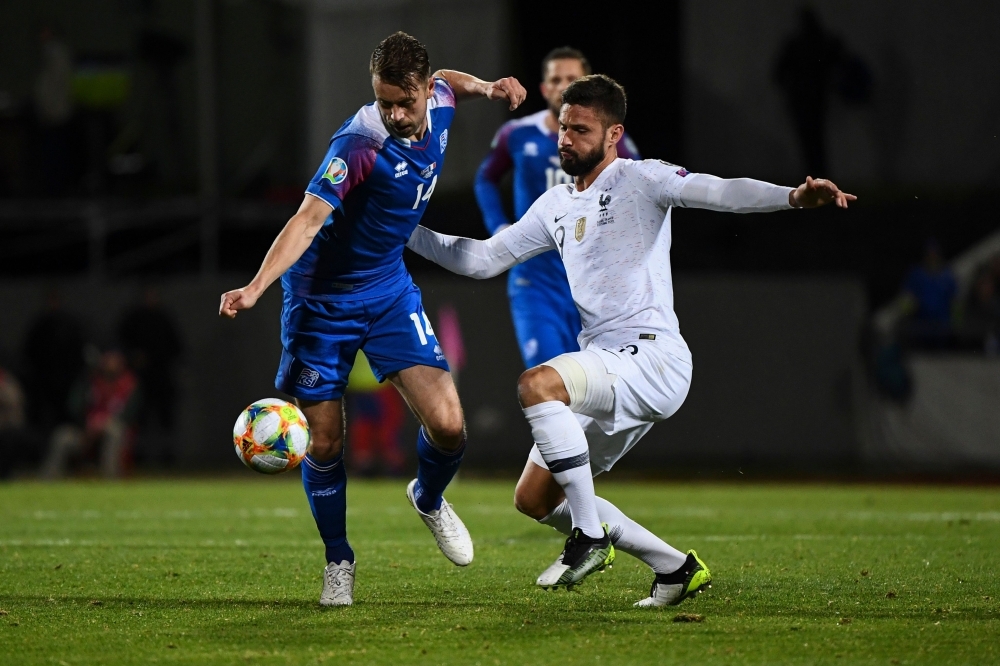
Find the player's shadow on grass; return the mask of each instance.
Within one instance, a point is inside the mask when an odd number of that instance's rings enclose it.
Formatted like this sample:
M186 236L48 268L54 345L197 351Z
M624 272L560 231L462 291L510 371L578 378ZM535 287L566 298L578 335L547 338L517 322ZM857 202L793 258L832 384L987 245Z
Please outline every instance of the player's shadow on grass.
M285 612L289 611L336 612L343 609L321 607L314 599L186 599L155 597L128 597L20 595L4 596L4 609L11 613L28 609L68 608L75 612L92 610L96 613L103 611L153 613L157 612L198 611L217 611L231 610L235 613L268 611ZM447 596L419 601L406 600L379 595L372 598L355 600L354 607L369 610L381 609L384 614L412 617L413 611L425 611L430 618L434 612L449 611L465 613L473 609L488 607L508 609L519 620L530 609L537 609L529 600L485 603L482 598L458 599ZM587 599L573 599L574 603L562 609L562 617L574 617L582 621L602 613L630 609L623 606L609 608L605 600L598 595ZM630 620L615 614L616 622L627 624ZM538 594L557 594L538 590ZM640 613L639 621L648 613Z
M157 597L92 596L88 597L10 595L4 597L8 611L19 605L37 607L48 607L54 605L68 605L98 609L177 610L186 608L197 609L219 609L230 608L260 610L265 609L311 609L320 608L316 601L292 599L228 599L224 598L202 599L184 599Z

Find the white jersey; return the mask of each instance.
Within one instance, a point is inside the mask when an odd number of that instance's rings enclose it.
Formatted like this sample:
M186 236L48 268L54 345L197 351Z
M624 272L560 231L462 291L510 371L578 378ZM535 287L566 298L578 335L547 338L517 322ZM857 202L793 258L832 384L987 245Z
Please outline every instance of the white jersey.
M675 312L669 252L671 245L671 207L680 203L680 192L689 173L680 167L656 160L637 161L617 159L602 172L590 187L580 193L573 185L559 185L549 190L534 203L521 220L503 234L504 245L520 261L548 249L558 250L564 263L573 297L581 316L583 328L578 340L582 350L593 344L608 347L633 342L642 334L655 335L657 340L663 339L679 357L690 360L690 352L681 334Z
M720 179L710 175L691 173L678 166L656 160L635 161L616 158L582 193L572 185L556 185L537 199L521 220L485 241L443 235L418 226L406 245L415 252L457 273L486 279L547 250L558 250L565 266L571 291L584 326L578 340L582 349L595 345L603 348L629 344L638 339L656 339L680 359L690 362L690 354L675 315L669 256L671 241L670 207L677 206L743 213L776 211L790 208L791 189L751 179Z

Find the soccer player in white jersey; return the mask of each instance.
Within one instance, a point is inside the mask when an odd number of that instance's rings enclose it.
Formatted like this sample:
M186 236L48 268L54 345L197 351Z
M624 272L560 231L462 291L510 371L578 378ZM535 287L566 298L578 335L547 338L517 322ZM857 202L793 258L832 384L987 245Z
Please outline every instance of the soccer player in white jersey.
M559 149L562 169L574 178L574 184L556 186L541 196L518 222L485 241L445 236L418 226L407 244L412 250L454 272L478 278L489 278L544 251L557 250L565 265L573 298L581 316L580 352L566 353L521 374L517 392L535 442L515 492L515 505L523 513L568 535L562 555L537 578L540 587L572 586L613 561L616 547L649 564L654 576L650 596L636 603L640 608L677 604L711 584L711 573L694 551L682 553L638 524L605 499L595 496L592 475L608 470L657 422L673 416L687 396L692 374L692 359L674 313L670 266L671 208L675 206L744 213L818 207L832 202L843 208L856 197L840 191L831 181L809 178L795 189L749 179L721 179L657 160L634 161L617 158L615 147L622 134L627 101L623 87L604 75L581 77L565 90L560 114Z

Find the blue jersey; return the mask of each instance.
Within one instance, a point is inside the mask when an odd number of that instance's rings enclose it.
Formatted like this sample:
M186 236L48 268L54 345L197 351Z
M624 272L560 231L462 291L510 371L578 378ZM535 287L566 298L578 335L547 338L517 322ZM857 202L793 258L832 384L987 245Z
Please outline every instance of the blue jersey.
M573 182L573 178L561 170L557 144L558 136L546 127L545 119L549 109L507 122L496 133L490 152L479 168L475 184L475 193L487 228L492 235L503 225L511 223L502 205L499 184L506 172L513 168L513 205L515 219L520 219L537 198L555 185ZM512 268L509 279L509 291L512 296L522 290L536 287L563 296L566 303L573 303L564 267L557 252L546 252ZM624 134L617 146L618 157L640 160L638 152L630 137Z
M448 141L448 133L455 111L455 94L446 81L436 78L433 94L428 101L428 125L423 139L417 142L391 137L374 103L364 106L335 133L323 162L305 192L328 203L334 210L301 258L282 277L282 285L287 293L324 301L350 301L382 296L407 288L412 283L402 259L405 243L419 222L437 183Z

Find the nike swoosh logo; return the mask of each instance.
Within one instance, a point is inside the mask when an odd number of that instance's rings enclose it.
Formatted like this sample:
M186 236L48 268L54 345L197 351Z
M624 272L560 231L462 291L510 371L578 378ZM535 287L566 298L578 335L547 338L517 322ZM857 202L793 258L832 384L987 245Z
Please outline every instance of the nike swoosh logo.
M554 224L556 224L568 214L563 214L565 215L555 217L554 222Z

